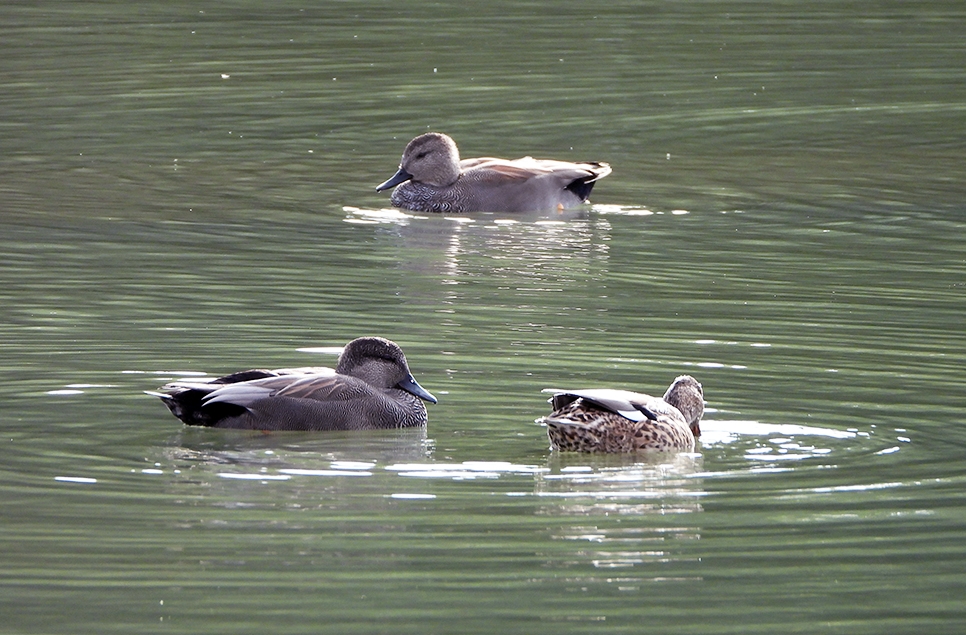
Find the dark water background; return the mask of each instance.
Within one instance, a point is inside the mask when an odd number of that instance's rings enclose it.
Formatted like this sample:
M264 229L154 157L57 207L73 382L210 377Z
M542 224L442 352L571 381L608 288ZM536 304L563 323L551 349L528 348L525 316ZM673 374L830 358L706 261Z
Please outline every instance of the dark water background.
M5 633L640 633L951 633L966 628L966 432L964 428L966 237L966 6L956 2L351 3L19 2L0 6L0 435L4 457L0 481L0 629ZM419 381L439 397L426 432L272 436L185 428L143 392L183 374L335 362L309 348L336 347L362 334L380 334L400 342ZM565 215L443 217L394 213L373 187L393 173L405 142L430 128L453 135L466 155L535 156L611 162L615 172L596 186L591 207ZM710 407L698 453L637 458L553 456L540 426L546 386L612 386L659 392L682 371L702 380Z

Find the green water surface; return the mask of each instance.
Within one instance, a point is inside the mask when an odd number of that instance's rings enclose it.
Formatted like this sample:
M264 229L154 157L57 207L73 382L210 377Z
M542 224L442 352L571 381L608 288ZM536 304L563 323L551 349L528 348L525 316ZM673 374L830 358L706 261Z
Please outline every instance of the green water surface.
M14 2L0 6L0 502L0 633L101 633L954 633L966 629L966 435L964 431L966 219L966 6L956 2L275 2ZM335 364L328 350L372 333L400 343L419 382L438 397L425 431L270 435L186 428L147 394L172 378L248 368ZM406 141L427 129L448 132L466 155L609 161L614 172L595 186L591 205L568 214L446 216L400 214L374 186L393 174ZM554 455L536 419L548 411L542 387L614 387L659 393L679 373L693 373L704 385L709 407L696 453L635 457Z

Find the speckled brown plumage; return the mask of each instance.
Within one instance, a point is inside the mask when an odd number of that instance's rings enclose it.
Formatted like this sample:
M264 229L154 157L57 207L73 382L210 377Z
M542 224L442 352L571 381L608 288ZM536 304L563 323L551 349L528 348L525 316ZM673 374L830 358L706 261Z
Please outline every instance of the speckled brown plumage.
M696 436L700 434L699 422L704 410L703 388L694 378L684 375L675 379L663 398L627 391L601 390L554 391L553 403L554 411L541 421L546 424L552 448L559 451L574 452L628 453L643 451L688 451L694 448Z

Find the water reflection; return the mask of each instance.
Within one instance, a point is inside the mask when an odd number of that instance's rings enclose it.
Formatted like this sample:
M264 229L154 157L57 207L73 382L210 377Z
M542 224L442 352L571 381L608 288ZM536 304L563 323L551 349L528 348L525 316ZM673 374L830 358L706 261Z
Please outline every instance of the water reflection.
M408 248L403 252L419 258L411 263L402 262L401 267L411 266L425 273L429 264L432 272L443 277L442 286L466 283L466 279L489 275L499 279L511 278L531 282L553 282L562 277L590 274L605 275L611 228L609 221L584 209L547 213L518 214L508 217L495 214L423 215L390 210L369 210L345 207L347 222L382 224L399 240L399 246ZM560 291L558 285L553 289L533 288L530 294L539 291Z
M553 470L535 475L535 494L542 502L534 511L539 515L567 519L573 522L552 525L551 538L573 544L573 550L563 556L565 565L589 564L595 569L618 569L656 563L665 563L685 558L678 542L700 539L699 518L692 515L702 511L700 499L704 494L701 478L694 478L702 469L702 455L691 453L656 453L642 456L615 456L582 458L553 456ZM647 574L635 574L635 579L648 578ZM654 578L663 577L655 572Z
M523 475L538 474L546 470L542 467L531 465L522 465L501 461L465 461L460 463L406 463L389 465L385 469L404 477L456 480L494 479L509 475Z
M4 173L0 280L5 458L3 501L4 627L8 632L303 632L313 623L341 632L487 632L567 635L599 619L609 632L951 631L964 622L964 546L962 382L964 111L961 4L824 3L803 20L803 3L579 3L549 12L534 4L419 5L246 3L240 12L170 3L9 3L4 3ZM453 392L430 413L429 433L358 435L268 436L182 428L144 389L157 388L156 378L118 375L122 368L236 367L237 360L284 358L297 347L346 342L360 330L404 333L429 387ZM385 204L371 189L398 151L400 124L452 129L468 146L560 150L609 160L616 171L599 189L598 205L569 217L432 217L362 209ZM697 363L717 413L705 423L700 456L655 464L636 458L547 457L545 436L526 424L540 413L539 389L548 385L649 385L651 373ZM662 581L704 577L699 587Z
M172 440L170 445L161 449L154 465L158 468L191 475L193 480L203 479L208 486L220 479L237 480L288 480L294 477L349 477L372 476L375 466L402 461L424 460L432 456L435 442L427 436L426 428L380 431L313 433L264 433L257 431L231 431L185 427Z
M855 428L842 429L796 424L781 424L739 419L713 418L702 421L702 434L698 442L704 451L713 451L729 445L737 448L746 464L744 469L733 463L733 469L753 471L781 471L786 463L818 460L827 465L839 464L846 454L881 456L894 454L913 443L906 428L886 429L871 423L866 431ZM717 413L715 409L708 409L712 413Z

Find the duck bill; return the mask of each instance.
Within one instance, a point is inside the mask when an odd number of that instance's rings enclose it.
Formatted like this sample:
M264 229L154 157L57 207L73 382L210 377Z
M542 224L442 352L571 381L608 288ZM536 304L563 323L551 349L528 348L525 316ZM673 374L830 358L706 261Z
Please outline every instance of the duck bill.
M411 179L413 176L401 167L400 167L398 171L389 179L376 187L376 192L385 190L407 181Z
M701 432L699 423L700 422L696 421L690 424L690 428L694 437L696 438L700 437Z
M411 375L397 384L396 387L406 391L424 400L436 404L437 400L432 394L420 386L414 378Z

